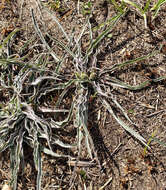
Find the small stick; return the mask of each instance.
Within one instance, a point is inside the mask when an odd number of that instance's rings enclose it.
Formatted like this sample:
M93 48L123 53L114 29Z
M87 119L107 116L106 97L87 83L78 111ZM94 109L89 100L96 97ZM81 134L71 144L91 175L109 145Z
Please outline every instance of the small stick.
M67 162L70 166L75 166L82 167L86 167L95 166L96 164L89 161L90 162L86 161L73 161L71 160Z
M158 114L166 111L166 110L161 110L156 112L155 112L148 115L147 116L147 117L151 117Z
M100 186L99 190L103 190L112 180L112 177L110 177L106 183L101 187Z

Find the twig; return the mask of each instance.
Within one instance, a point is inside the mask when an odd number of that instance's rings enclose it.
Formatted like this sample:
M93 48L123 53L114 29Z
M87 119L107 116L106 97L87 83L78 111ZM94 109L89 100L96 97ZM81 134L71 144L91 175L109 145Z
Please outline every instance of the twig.
M147 117L151 117L158 114L166 111L166 110L161 110L156 112L155 112L148 115L147 116Z
M112 157L119 149L122 145L122 143L119 143L119 144L114 150L111 154Z
M85 167L95 166L97 164L89 161L75 161L69 160L67 163L71 166Z
M112 177L110 177L106 183L101 187L100 186L99 190L103 190L112 180Z

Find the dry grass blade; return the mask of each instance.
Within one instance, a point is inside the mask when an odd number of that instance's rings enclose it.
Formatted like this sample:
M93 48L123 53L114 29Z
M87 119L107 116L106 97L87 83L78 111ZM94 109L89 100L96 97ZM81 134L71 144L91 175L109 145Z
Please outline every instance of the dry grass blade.
M57 102L56 103L56 107L60 107L59 106L61 103L64 97L70 89L71 87L71 85L70 85L66 87L59 96Z
M63 109L54 109L42 107L37 108L42 112L45 113L62 113L69 112L69 110Z
M70 160L67 162L69 166L73 166L84 167L91 167L96 165L97 164L92 162L86 161L78 161Z
M106 183L101 187L98 189L101 190L105 189L106 186L112 181L112 177L110 177Z

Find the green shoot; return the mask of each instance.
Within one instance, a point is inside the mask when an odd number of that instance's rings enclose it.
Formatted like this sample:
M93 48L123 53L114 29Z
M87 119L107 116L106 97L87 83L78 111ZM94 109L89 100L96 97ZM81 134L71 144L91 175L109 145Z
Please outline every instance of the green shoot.
M82 11L83 15L90 15L92 12L92 2L89 1L89 2L84 3L83 6Z
M152 134L147 143L148 147L150 144L157 132L157 128ZM144 157L147 153L147 146L145 146L144 151Z
M0 43L0 49L4 48L4 47L13 36L19 31L21 30L17 28L11 32L3 41L1 45Z
M153 19L156 17L159 11L161 6L166 3L166 0L158 0L158 1L151 9L151 11L154 11L153 15Z
M142 15L144 19L145 28L147 28L147 13L150 11L154 11L152 18L154 19L157 15L161 6L166 2L166 0L158 0L158 2L150 9L151 0L147 0L144 8L138 4L132 1L128 0L120 0L123 1L127 4L131 5L133 7L137 9L141 16Z
M110 3L112 3L117 11L122 13L123 11L124 13L125 5L123 1L122 1L120 5L114 0L109 0Z
M136 3L129 0L123 0L124 2L132 6L137 9L141 16L142 15L144 19L145 28L147 28L147 18L146 13L149 7L149 3L151 2L147 3L146 4L146 5L144 9L139 5Z

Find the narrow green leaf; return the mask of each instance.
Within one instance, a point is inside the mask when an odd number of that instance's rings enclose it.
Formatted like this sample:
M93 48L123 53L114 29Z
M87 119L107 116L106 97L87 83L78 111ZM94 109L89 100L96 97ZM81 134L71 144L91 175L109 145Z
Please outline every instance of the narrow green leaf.
M118 21L126 12L122 12L124 13L119 13L117 16L113 17L110 24L105 31L102 32L90 45L90 46L87 51L86 55L84 59L88 59L87 58L93 51L93 50L99 43L110 31L113 27Z
M18 28L17 28L15 29L5 38L0 46L0 49L2 49L14 35L19 31L21 30Z
M112 100L116 105L122 112L127 120L132 124L135 125L128 116L124 109L123 108L117 101L115 98L111 98Z
M118 64L114 64L111 68L105 69L99 73L99 76L103 75L104 73L111 72L115 71L116 69L120 69L126 66L131 65L135 63L140 62L146 59L154 56L158 54L163 46L161 45L159 49L160 50L153 50L152 52L145 56L139 57L135 59L126 61L126 62Z
M21 62L19 59L18 61L13 59L1 59L0 57L0 66L3 65L1 66L8 65L14 65L22 67L28 68L32 70L43 71L50 71L46 69L41 69L37 66L33 64L34 65L25 62Z
M153 19L156 17L161 7L165 2L166 4L166 0L158 0L156 4L151 8L151 11L154 11L153 15Z
M166 79L166 76L161 76L161 77L154 79L151 80L154 82L158 82L162 81Z
M51 121L50 123L52 128L57 128L64 127L70 120L73 113L73 108L74 104L72 103L68 116L67 115L66 119L62 120L64 121L56 122L52 120Z
M12 188L13 186L13 190L16 190L17 188L17 179L20 166L20 162L23 154L22 150L23 148L22 146L24 134L26 132L23 132L23 127L21 130L20 128L19 135L17 138L17 144L15 145L13 145L13 151L11 151L11 160L12 164L10 165L14 166L12 168L12 176L11 183L10 181Z
M33 86L37 85L42 82L42 81L47 79L48 81L48 79L51 80L56 80L60 81L62 80L56 77L50 76L41 76L43 77L38 77L36 80L31 83L31 85L35 85Z
M58 138L53 136L51 140L51 144L56 144L64 148L73 148L77 145L72 145L65 143L64 143L58 139L56 139Z
M50 46L49 46L44 37L41 31L40 30L36 20L34 16L33 9L31 9L32 20L34 25L35 31L36 29L36 32L40 38L42 42L49 51L50 49L50 53L56 62L59 62L60 60L57 55L52 51L54 50L51 50Z
M53 13L47 9L46 8L44 9L48 12L46 13L50 13L49 14L53 19L56 23L66 38L69 43L70 41L70 36L69 38L67 34L60 23L56 17L54 13Z
M114 78L110 78L109 80L110 81L106 83L109 84L111 84L109 85L120 87L125 89L134 90L132 91L140 90L148 86L151 82L151 80L146 81L138 85L134 86L129 85L119 80Z
M47 148L43 147L41 147L41 149L44 153L54 157L61 158L72 158L72 157L68 155L65 155L61 154L63 155L58 154Z
M126 124L117 116L116 116L108 102L106 100L102 100L103 104L107 109L109 112L120 125L122 127L133 136L137 139L143 144L149 148L147 144L146 145L146 140L138 133L131 128Z
M51 36L47 33L47 36L54 41L60 46L68 53L70 54L68 55L70 55L74 58L76 58L76 55L71 51L69 47L68 47L64 44L55 38Z
M41 155L40 144L38 139L38 135L36 134L34 134L34 147L33 151L34 161L37 172L37 177L36 188L37 190L41 190L41 186L42 172L42 162Z
M144 12L147 12L150 6L151 0L147 0L146 3L145 7L144 8Z
M145 13L143 9L140 7L142 6L140 6L136 3L129 0L123 0L125 3L129 4L139 10L142 15ZM121 1L122 1L122 0L121 0Z

